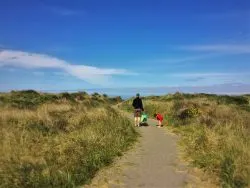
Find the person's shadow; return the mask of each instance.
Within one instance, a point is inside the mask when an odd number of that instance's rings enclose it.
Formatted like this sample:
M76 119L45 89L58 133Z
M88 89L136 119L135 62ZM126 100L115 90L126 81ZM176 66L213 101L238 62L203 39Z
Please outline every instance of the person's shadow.
M140 126L148 126L150 125L146 122L142 122L141 121Z

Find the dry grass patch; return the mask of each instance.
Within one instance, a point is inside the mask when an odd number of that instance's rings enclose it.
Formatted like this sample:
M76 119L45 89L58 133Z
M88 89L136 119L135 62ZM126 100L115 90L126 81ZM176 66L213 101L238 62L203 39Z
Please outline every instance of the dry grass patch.
M151 116L156 112L163 113L169 124L171 129L176 133L181 135L181 139L180 144L184 153L185 158L194 166L203 170L206 174L210 176L214 183L222 187L234 187L232 188L246 187L250 185L250 110L249 99L245 96L237 96L233 97L229 96L221 96L202 94L192 95L177 93L178 94L159 97L148 97L144 98L145 109ZM121 108L125 110L131 110L131 100L123 103Z
M115 156L121 155L124 150L135 141L137 134L132 126L130 121L123 117L117 112L107 105L96 107L87 106L86 105L67 102L62 104L44 104L40 105L35 109L20 109L9 107L4 107L0 108L0 135L1 139L0 143L1 147L0 154L0 187L72 187L89 182L96 172L104 166L110 164Z

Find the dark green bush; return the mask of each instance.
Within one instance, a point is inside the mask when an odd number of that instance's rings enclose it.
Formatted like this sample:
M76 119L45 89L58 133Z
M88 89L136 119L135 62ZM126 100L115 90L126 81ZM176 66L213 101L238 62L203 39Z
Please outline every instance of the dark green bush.
M109 102L112 104L116 104L122 102L123 101L121 97L119 96L115 97L109 98Z
M96 92L92 94L92 96L97 97L101 96L100 95L100 94Z
M226 96L218 96L217 99L218 103L221 104L228 104L243 105L248 105L249 103L248 99L246 97L242 96L230 96L224 95Z

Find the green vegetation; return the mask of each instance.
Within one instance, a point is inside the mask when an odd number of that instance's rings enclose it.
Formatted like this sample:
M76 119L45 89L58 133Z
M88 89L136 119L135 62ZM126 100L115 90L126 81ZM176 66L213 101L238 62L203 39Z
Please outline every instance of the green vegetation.
M69 93L66 92L57 94L41 93L39 93L33 90L25 90L23 91L12 91L9 93L0 93L0 106L4 106L13 107L21 109L35 109L40 105L46 103L55 103L59 104L63 102L67 101L73 104L80 103L82 103L89 106L95 106L101 104L114 104L118 103L122 101L121 97L115 97L111 98L106 95L101 96L100 94L96 93L89 95L85 92Z
M134 129L129 120L125 118L109 105L118 102L118 98L110 98L99 95L91 96L86 93L79 93L43 94L30 90L28 91L5 93L0 94L0 142L1 146L0 155L0 187L73 187L87 183L100 168L111 163L115 156L121 155L136 139L137 134Z
M157 96L144 97L144 104L146 112L152 117L155 112L158 112L163 114L165 118L165 125L168 121L168 128L181 135L181 139L180 144L184 152L185 158L189 160L193 165L202 169L211 176L212 179L222 187L228 188L230 187L235 188L246 187L250 185L250 114L249 95L241 96L221 96L205 94L188 94L176 93L176 94L157 97ZM124 102L121 106L121 108L128 111L132 110L131 105L131 100Z

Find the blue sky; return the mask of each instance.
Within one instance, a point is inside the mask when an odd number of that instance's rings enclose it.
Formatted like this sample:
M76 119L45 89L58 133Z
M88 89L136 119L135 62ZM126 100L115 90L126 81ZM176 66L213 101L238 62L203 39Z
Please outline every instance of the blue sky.
M238 84L250 88L250 1L244 0L171 0L167 1L163 0L76 0L9 0L1 2L0 11L0 90L5 91L15 89L62 90L71 90L97 88L135 88L156 87L210 87L214 85L223 85L228 86ZM236 87L232 87L232 92L239 92Z

